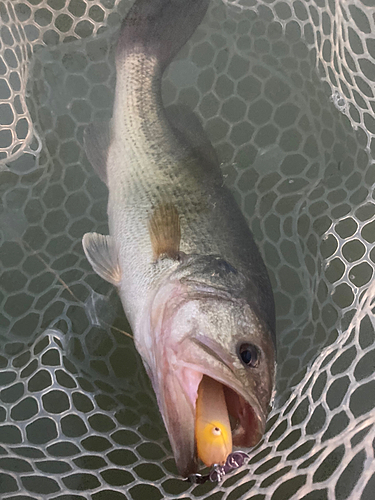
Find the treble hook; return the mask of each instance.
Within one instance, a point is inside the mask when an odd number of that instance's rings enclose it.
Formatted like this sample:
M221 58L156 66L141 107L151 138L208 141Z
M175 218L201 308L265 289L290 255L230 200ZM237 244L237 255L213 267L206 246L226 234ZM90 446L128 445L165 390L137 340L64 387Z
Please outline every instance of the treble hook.
M221 466L217 464L213 466L213 468L208 475L204 475L198 474L190 474L186 480L194 484L203 484L208 481L215 482L221 482L225 475L236 469L240 467L244 464L245 460L250 458L248 454L239 450L228 455L225 464Z

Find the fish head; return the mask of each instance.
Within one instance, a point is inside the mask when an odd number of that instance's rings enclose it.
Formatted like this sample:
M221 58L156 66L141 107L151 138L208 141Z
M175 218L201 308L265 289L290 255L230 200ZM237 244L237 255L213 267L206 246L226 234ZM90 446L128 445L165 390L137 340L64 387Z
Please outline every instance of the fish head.
M195 436L198 388L204 376L211 378L222 385L226 408L231 421L233 445L241 447L255 446L263 435L274 383L275 361L275 350L272 335L267 324L259 316L243 294L233 293L231 284L226 283L224 287L215 285L199 273L187 275L180 272L158 289L152 300L147 323L144 323L143 331L148 333L138 348L150 377L170 440L179 473L184 477L197 471L198 464L197 447Z

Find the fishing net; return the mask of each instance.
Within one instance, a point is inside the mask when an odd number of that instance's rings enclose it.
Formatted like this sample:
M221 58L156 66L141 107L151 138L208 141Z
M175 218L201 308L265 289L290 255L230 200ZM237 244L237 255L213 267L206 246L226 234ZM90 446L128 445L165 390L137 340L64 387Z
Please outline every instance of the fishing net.
M212 1L205 20L166 73L163 86L164 104L184 103L198 114L218 153L225 177L248 219L270 273L277 307L278 367L275 396L264 440L250 452L250 462L219 484L190 485L178 478L168 441L151 387L134 346L117 296L112 287L94 274L82 252L81 237L87 231L107 232L106 190L89 164L82 147L82 133L87 124L110 117L115 83L113 48L120 23L131 3L112 0L28 0L0 2L0 191L0 303L0 498L5 499L178 499L371 500L375 497L375 333L374 329L375 203L374 198L375 108L375 8L372 0L240 0Z

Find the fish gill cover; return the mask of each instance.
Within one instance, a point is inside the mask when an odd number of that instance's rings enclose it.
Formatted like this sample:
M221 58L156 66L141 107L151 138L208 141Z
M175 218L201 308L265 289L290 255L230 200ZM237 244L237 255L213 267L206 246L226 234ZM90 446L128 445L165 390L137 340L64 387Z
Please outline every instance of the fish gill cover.
M263 442L250 452L249 464L220 484L191 485L178 479L170 447L152 391L131 339L121 332L129 330L114 290L93 273L82 252L81 237L87 231L107 232L107 191L86 159L81 142L86 124L111 117L115 77L113 48L119 24L131 2L35 1L0 3L0 154L4 165L0 176L1 201L0 294L1 303L0 410L0 498L121 499L195 498L228 499L372 499L375 488L374 427L375 390L374 273L375 258L374 145L374 95L375 67L374 8L367 1L212 1L205 20L168 69L163 84L164 104L184 103L199 116L219 156L224 176L247 218L271 276L277 308L278 364L275 398Z

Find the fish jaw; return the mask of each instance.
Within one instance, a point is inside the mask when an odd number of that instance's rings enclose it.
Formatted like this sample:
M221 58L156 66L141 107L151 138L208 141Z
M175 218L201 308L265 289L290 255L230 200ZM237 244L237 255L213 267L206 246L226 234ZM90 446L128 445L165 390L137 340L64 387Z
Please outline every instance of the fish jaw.
M198 468L197 446L195 440L195 425L198 388L204 375L217 381L223 385L227 408L234 424L232 435L234 445L244 447L255 446L263 436L273 384L274 370L274 358L271 351L268 374L269 381L265 395L257 390L250 384L244 383L242 376L243 370L234 349L230 350L204 331L207 326L206 318L202 317L202 308L207 309L206 296L199 297L199 292L192 295L178 280L161 287L153 299L148 323L143 325L143 333L148 330L147 342L137 342L137 348L141 355L153 385L159 408L165 424L179 473L184 477L196 472Z

